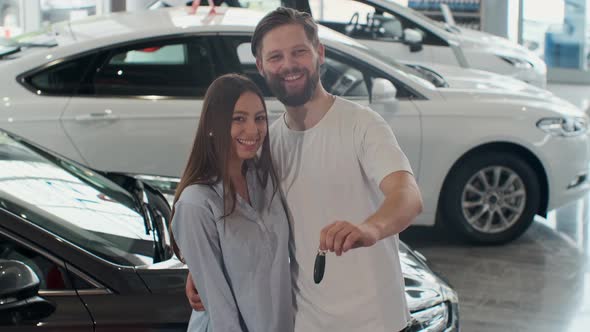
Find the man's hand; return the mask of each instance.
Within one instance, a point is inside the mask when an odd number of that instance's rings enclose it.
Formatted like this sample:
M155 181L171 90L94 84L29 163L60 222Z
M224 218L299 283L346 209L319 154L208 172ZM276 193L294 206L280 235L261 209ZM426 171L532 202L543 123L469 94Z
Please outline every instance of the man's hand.
M185 290L186 295L189 302L192 308L197 311L205 311L205 308L203 304L196 288L193 282L191 273L189 272L186 283Z
M358 225L353 224L347 221L337 221L323 228L320 235L320 249L335 252L337 256L339 256L351 249L362 247L369 247L375 244L379 239L378 229L369 224L365 223Z

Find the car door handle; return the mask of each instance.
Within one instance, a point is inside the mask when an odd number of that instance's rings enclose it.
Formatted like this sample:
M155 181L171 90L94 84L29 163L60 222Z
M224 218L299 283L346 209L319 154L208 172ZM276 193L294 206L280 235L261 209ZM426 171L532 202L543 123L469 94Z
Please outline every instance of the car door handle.
M281 114L286 111L283 109L270 109L269 112L273 114Z
M75 120L78 121L114 121L119 120L119 116L111 114L113 113L109 110L105 110L105 112L101 112L85 114L81 115L75 116Z

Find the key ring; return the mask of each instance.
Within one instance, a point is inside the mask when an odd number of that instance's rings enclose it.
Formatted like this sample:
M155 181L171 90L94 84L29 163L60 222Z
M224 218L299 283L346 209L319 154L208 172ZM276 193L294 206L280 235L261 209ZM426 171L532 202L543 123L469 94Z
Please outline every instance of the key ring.
M327 250L318 250L315 260L314 267L314 281L317 285L318 284L322 281L324 274L325 270L325 266L326 256Z

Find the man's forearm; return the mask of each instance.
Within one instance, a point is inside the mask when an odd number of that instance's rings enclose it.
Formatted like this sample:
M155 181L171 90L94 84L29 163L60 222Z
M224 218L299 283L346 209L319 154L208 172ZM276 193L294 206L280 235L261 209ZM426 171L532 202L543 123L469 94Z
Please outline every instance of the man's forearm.
M373 232L378 240L400 233L410 225L417 215L421 214L422 208L422 199L418 187L414 185L408 185L393 190L388 194L386 194L385 198L378 210L365 221L362 226L367 228L368 231Z

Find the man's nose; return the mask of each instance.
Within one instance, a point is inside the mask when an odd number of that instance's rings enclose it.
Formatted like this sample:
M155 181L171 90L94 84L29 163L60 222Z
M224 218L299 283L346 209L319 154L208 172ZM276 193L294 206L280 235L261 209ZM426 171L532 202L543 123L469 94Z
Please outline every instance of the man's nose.
M284 58L283 69L291 69L297 66L297 63L295 57L291 55L286 55Z

